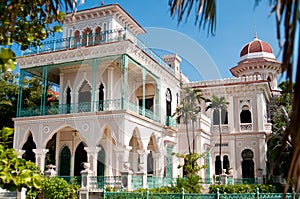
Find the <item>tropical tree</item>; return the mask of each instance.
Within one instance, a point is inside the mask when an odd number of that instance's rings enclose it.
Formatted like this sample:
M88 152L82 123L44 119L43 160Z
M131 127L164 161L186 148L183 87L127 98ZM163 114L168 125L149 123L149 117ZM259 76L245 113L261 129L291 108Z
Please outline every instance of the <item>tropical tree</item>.
M186 133L188 145L188 150L190 155L192 152L190 144L189 128L190 122L192 122L192 126L193 138L192 143L193 141L193 153L194 151L194 123L196 121L198 113L201 111L200 108L199 104L201 99L204 99L201 94L201 91L198 89L193 89L193 90L187 87L184 87L182 92L181 94L181 98L180 105L176 108L176 112L172 115L172 117L176 115L177 117L177 121L179 121L181 117L183 119L182 120L186 127Z
M60 24L64 17L63 8L66 13L69 9L74 15L77 3L77 0L26 0L22 1L14 0L1 0L0 5L0 72L4 72L8 70L13 70L16 65L16 56L12 49L13 42L14 43L20 46L22 50L26 50L31 45L37 46L42 45L40 41L46 39L50 35L56 32L60 32L62 29Z
M292 153L295 144L290 136L286 143L283 146L284 134L290 119L290 115L292 111L292 107L293 95L294 91L288 90L291 88L288 82L283 82L278 85L281 90L281 95L277 96L269 105L271 114L272 124L273 130L272 128L272 133L268 137L268 159L269 165L274 165L270 169L271 176L275 175L279 175L286 178L288 173L288 169L291 161Z
M300 179L300 129L300 75L300 50L294 51L294 49L299 49L299 40L297 43L297 39L299 34L300 13L299 8L299 0L284 1L276 0L269 0L271 13L275 15L277 31L277 37L279 46L282 50L282 64L283 72L286 71L286 79L291 83L294 75L293 71L296 70L295 87L295 92L293 102L293 110L290 116L290 120L284 133L283 146L288 142L289 137L295 142L295 146L288 173L287 179L292 182L296 192L300 192L300 181L292 179ZM169 0L168 4L170 8L170 12L171 16L178 16L178 23L180 23L184 17L189 18L191 11L195 9L196 22L203 28L207 27L211 34L215 34L216 20L216 0ZM256 6L262 0L254 0ZM285 193L288 189L288 183L285 190Z
M222 152L222 129L221 124L225 122L224 121L226 116L226 114L222 114L222 112L226 111L228 106L229 102L227 102L224 96L220 97L220 98L214 95L212 95L210 102L210 104L206 107L206 111L210 109L217 112L219 114L215 114L220 118L217 119L218 123L219 135L220 142L219 143L219 151L220 163L220 167L219 174L223 173L222 172L222 166L221 162ZM212 119L215 120L215 118ZM215 115L214 113L213 115Z

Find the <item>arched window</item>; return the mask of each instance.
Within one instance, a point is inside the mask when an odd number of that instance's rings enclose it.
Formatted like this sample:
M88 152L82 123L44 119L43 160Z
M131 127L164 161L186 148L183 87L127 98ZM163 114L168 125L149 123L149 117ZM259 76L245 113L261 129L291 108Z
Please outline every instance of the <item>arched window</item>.
M166 92L166 114L167 116L171 116L171 107L172 97L170 89L168 88Z
M242 108L242 110L240 114L240 122L243 123L252 123L252 118L251 113L249 109L250 109L248 105L244 105Z
M74 33L74 47L80 46L80 34L79 30L76 30Z
M221 109L221 124L228 124L228 113L226 109ZM219 110L217 109L216 108L213 112L213 125L219 125L220 116L219 115Z
M101 84L99 88L99 105L98 109L99 111L103 111L104 109L103 105L104 103L104 87L102 83Z
M150 175L154 173L154 169L153 166L154 164L152 151L150 151L150 152L147 156L147 174L151 174Z
M101 27L97 27L95 30L95 44L100 44L102 40L102 38Z
M87 46L92 44L92 30L90 28L86 28L83 33L82 46Z
M66 145L62 150L60 154L59 161L59 175L62 176L70 176L71 159L71 153L68 147Z
M223 157L223 169L227 170L224 172L227 174L229 174L230 165L228 156L226 155L224 156Z
M78 112L89 112L91 109L91 88L87 81L85 80L81 86L79 90L78 103Z
M220 175L221 173L222 168L221 165L221 160L219 154L217 157L216 155L215 166L215 173L216 175Z

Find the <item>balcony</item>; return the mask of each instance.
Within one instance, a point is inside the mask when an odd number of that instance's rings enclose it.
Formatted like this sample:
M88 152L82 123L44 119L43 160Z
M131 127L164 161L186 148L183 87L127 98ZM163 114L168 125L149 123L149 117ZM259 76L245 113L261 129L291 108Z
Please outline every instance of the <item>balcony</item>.
M244 123L240 124L240 130L243 131L252 131L253 130L253 126L252 123Z
M177 124L176 119L175 119L172 117L171 116L167 116L166 118L165 125L170 127L177 128Z
M79 36L69 37L58 39L51 40L42 42L40 46L31 46L26 50L22 52L22 56L27 56L53 52L65 50L70 50L83 47L87 47L91 46L102 45L107 43L118 42L128 40L135 44L139 48L147 54L161 66L167 70L172 74L176 74L175 73L174 69L170 67L167 63L165 63L161 57L157 55L154 51L147 47L142 41L138 39L138 37L125 28L126 29L120 28L122 29L116 29L104 31L96 34L88 34L85 36L81 35Z
M112 100L106 100L90 102L85 102L69 104L58 104L44 107L40 106L32 107L27 109L23 107L18 113L18 117L23 117L40 116L47 115L68 114L74 113L91 112L105 111L124 110L129 110L138 114L144 116L157 122L160 122L160 117L152 112L151 110L143 109L143 107L136 105L136 104L124 99L116 99Z

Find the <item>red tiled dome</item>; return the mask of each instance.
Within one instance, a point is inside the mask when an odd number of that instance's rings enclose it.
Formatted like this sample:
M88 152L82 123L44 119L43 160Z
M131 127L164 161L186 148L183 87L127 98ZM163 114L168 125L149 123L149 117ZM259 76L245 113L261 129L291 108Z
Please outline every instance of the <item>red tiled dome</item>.
M272 53L273 55L273 51L270 45L267 43L256 38L254 40L244 46L240 53L240 57L244 56L244 55L252 53L261 52Z

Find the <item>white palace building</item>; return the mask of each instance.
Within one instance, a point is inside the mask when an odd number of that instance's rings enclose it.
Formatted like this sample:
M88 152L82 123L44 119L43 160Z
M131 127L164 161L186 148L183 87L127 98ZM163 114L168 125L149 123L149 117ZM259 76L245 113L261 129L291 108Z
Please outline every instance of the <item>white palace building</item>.
M215 176L219 175L220 159L223 168L235 178L247 178L252 179L267 175L266 139L272 128L268 120L267 105L277 87L277 77L281 71L281 64L276 59L269 44L256 38L242 48L238 64L230 69L234 78L208 81L190 82L180 71L180 57L176 55L166 55L161 58L139 40L138 35L146 32L118 3L79 11L75 14L75 24L70 13L65 16L62 39L44 42L42 48L30 47L17 60L20 70L20 82L27 76L40 78L44 87L40 105L28 108L23 105L22 90L20 85L17 115L15 119L14 147L19 156L35 162L43 171L49 163L55 165L58 176L80 176L83 169L83 161L90 164L91 175L116 180L127 174L130 178L121 179L124 187L129 186L133 187L140 180L149 187L153 183L158 183L159 179L169 179L183 176L183 170L176 167L184 162L172 153L188 153L186 129L183 123L178 124L172 116L180 102L180 94L182 87L201 89L203 96L210 99L213 94L219 97L224 96L229 103L227 110L221 111L225 118L222 122L222 155L219 157L219 126L213 110L205 111L207 104L203 101L200 105L202 111L198 115L194 134L190 133L190 137L194 135L194 150L200 154L206 152L206 158L199 163L208 165L200 174L202 178L210 181ZM59 86L59 103L49 105L47 96L49 84Z

